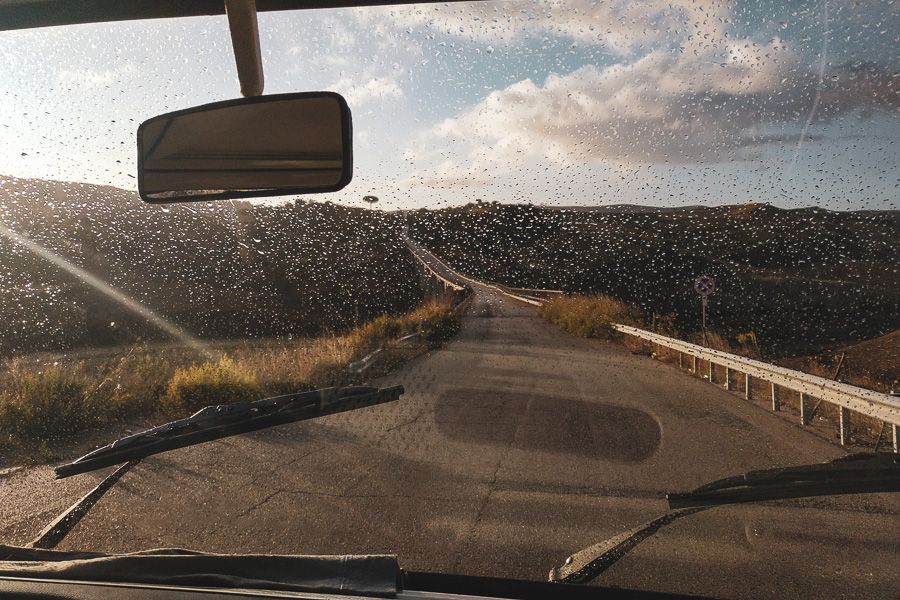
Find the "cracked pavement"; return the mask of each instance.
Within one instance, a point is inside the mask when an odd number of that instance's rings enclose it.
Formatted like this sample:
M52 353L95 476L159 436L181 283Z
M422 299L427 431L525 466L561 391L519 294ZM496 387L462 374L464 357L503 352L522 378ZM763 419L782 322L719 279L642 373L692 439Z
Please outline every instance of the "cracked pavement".
M665 511L664 492L690 489L708 481L753 469L823 461L845 454L842 449L734 395L646 357L633 356L621 345L571 337L540 319L532 308L477 285L460 334L441 349L420 357L373 384L403 384L407 391L400 401L177 450L145 460L117 483L60 545L60 549L131 551L157 547L181 547L223 553L397 553L404 568L538 579L572 552L622 532ZM676 522L649 539L595 581L599 584L741 598L768 596L889 597L900 585L897 545L900 529L896 499L883 495L785 501L717 508ZM91 474L51 483L49 467L19 471L0 480L0 486L18 508L3 522L4 541L22 543L106 473Z

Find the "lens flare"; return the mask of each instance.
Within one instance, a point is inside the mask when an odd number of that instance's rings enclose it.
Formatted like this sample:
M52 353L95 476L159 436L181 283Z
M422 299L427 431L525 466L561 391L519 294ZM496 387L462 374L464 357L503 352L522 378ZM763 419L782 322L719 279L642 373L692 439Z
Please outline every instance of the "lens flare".
M135 314L143 318L182 343L208 356L212 356L207 347L198 339L185 332L182 328L158 315L148 308L96 276L81 268L23 235L12 230L0 221L0 234L45 260L55 265L86 283L90 286Z

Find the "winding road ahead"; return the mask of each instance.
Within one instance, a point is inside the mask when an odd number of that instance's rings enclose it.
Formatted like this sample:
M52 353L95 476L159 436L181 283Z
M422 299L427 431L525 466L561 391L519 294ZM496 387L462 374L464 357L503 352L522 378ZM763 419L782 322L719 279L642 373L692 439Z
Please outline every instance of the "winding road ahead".
M646 357L633 356L621 345L571 337L542 320L532 308L475 283L460 335L441 349L416 359L377 383L405 385L406 393L399 402L214 442L149 458L126 475L66 538L59 548L127 551L171 545L218 552L337 553L396 553L406 568L542 579L571 552L622 532L665 511L664 492L686 490L711 480L753 469L825 461L845 451L734 395ZM900 513L895 497L878 495L811 499L716 508L674 523L643 543L595 581L600 584L733 597L888 597L900 587L897 545L900 534ZM60 498L36 495L35 504L66 505ZM0 482L12 486L19 474Z

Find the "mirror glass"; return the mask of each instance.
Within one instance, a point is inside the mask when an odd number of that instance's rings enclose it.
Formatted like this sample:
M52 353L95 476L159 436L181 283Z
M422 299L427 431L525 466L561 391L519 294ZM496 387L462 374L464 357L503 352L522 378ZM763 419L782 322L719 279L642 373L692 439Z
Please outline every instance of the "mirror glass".
M349 107L340 95L328 92L316 92L249 98L211 104L158 116L143 123L138 130L139 195L146 201L155 203L330 192L343 188L352 178L351 122Z

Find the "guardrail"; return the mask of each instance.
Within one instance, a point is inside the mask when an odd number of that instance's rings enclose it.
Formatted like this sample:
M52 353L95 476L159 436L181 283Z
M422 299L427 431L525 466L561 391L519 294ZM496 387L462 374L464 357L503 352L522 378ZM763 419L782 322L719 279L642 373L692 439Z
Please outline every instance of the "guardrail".
M413 256L422 266L430 277L434 278L442 284L445 290L453 294L452 312L459 312L471 295L472 289L465 285L458 284L441 275L418 254L419 248L407 237L405 241ZM356 361L349 363L346 368L349 373L360 374L374 364L376 358L385 351L388 347L379 347L367 355ZM422 332L416 332L396 339L394 343L401 344L409 340L420 336Z
M544 290L525 288L515 288L492 282L488 282L487 284L507 295L522 301L536 306L540 306L544 302L552 297L564 295L564 292L559 290Z
M452 311L455 313L460 311L472 294L472 288L467 285L458 284L442 275L426 260L422 258L419 254L421 252L425 253L432 258L450 273L463 280L469 280L449 267L428 251L420 247L407 236L404 240L413 257L418 261L425 270L428 275L436 279L444 286L444 291L448 290L454 294L454 299Z
M839 406L840 441L843 446L849 442L849 410L875 418L891 425L895 452L899 452L898 431L900 424L900 399L890 395L736 355L711 349L630 326L615 324L614 328L622 333L634 336L678 352L680 363L684 354L693 358L693 372L697 373L697 360L703 360L708 363L710 383L713 383L713 368L715 364L725 368L724 388L732 390L735 372L742 373L745 379L745 396L749 399L752 392L752 382L755 377L770 383L771 409L776 412L780 410L780 389L788 389L800 393L800 415L801 425L808 425L811 416L809 405L811 398Z
M430 251L406 236L404 240L412 255L435 277L451 286L462 289L461 285L454 282L442 275L432 266L431 262L438 265L449 274L461 281L486 286L516 299L532 305L538 306L546 299L538 297L535 293L547 295L561 295L565 293L560 290L540 290L525 288L514 288L493 282L475 280L460 273L448 265ZM428 257L423 259L422 255Z
M521 299L530 300L536 302L541 303L556 296L564 295L564 292L560 290L549 290L526 288L516 288L507 286L493 282L489 282L493 285L503 291L507 294Z
M413 257L419 262L430 275L442 283L448 288L458 291L463 291L467 286L458 284L448 279L439 273L424 259L419 254L424 250L409 238L405 238L404 240ZM432 256L438 262L449 271L463 279L468 279L453 270L426 250L426 252Z
M386 347L379 347L359 360L348 364L346 368L347 371L354 374L360 374L369 367L380 354L386 350ZM399 344L421 335L421 332L416 332L399 338L394 342Z
M814 398L839 407L840 445L846 445L849 441L851 411L878 419L891 427L894 453L900 452L900 399L894 395L882 393L733 354L715 350L627 325L613 324L614 328L624 334L634 336L678 352L680 365L685 354L693 358L692 371L697 374L698 360L708 362L709 380L713 384L713 371L715 364L725 368L724 389L732 391L735 372L744 375L744 396L750 400L754 378L768 382L770 386L771 409L776 412L781 408L780 389L791 390L800 393L800 419L803 426L809 424L814 408L810 409L810 401ZM464 281L480 283L518 300L536 306L541 306L548 296L563 294L557 290L538 290L508 287L499 284L479 282L455 271L433 254L407 238L407 243L415 257L433 271L417 253L423 251L450 273Z

